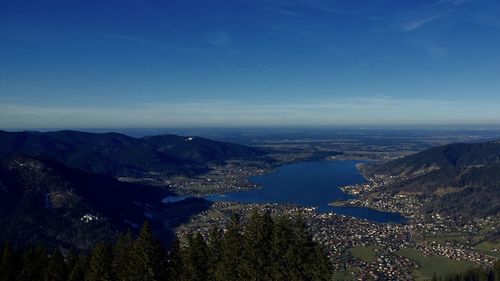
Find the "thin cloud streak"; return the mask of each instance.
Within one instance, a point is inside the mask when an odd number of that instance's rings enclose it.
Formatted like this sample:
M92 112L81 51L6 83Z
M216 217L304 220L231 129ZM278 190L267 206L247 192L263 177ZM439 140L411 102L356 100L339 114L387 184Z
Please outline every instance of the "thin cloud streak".
M303 15L297 12L292 11L281 8L267 7L262 8L267 11L276 12L276 13L285 15L290 16L300 16Z
M465 3L477 1L478 0L440 0L436 2L435 5L452 5L457 6L461 5Z
M437 15L433 16L408 22L404 24L401 28L401 30L407 32L414 31L421 28L425 25L442 17L444 15Z
M10 104L0 104L0 128L26 128L41 127L45 124L51 124L55 127L122 127L124 123L129 127L173 126L177 127L202 126L240 126L295 125L305 126L314 125L370 125L450 123L451 124L500 122L500 113L495 113L491 104L410 99L396 99L385 97L373 98L341 99L323 100L301 103L263 103L250 105L238 102L216 101L185 103L143 103L126 106L106 108L66 106L56 107L33 106Z
M287 0L283 1L279 0L267 0L247 1L239 0L239 3L259 9L281 15L292 17L307 17L308 15L321 13L336 17L337 16L352 16L361 17L371 21L373 21L373 16L362 15L359 11L355 10L339 9L335 2L327 1L313 1L291 0Z
M202 52L196 49L185 47L180 46L163 44L158 42L149 40L142 38L133 36L116 34L99 34L99 36L103 38L119 40L131 42L137 44L154 48L161 50L170 51L174 50L186 52L197 53Z

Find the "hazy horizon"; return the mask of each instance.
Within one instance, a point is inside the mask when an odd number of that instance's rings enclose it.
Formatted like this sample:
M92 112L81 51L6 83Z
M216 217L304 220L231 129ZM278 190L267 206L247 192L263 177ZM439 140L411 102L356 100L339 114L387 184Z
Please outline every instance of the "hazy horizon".
M202 132L241 132L257 132L261 133L266 132L271 132L279 134L285 132L338 132L361 131L411 131L415 132L436 131L448 132L458 131L465 132L469 131L500 132L500 124L415 124L411 125L405 124L400 124L396 125L347 125L325 126L234 126L202 127L198 126L172 127L37 127L15 128L0 128L0 131L15 132L27 131L40 132L75 131L98 133L110 133L114 132L126 134L139 135L146 135L149 133L155 133Z

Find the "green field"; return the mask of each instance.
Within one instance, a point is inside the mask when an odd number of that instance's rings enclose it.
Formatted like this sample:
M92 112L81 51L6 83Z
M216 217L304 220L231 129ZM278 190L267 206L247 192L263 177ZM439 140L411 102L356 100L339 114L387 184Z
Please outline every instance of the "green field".
M467 245L478 243L484 239L484 236L480 235L474 235L466 233L460 233L457 232L453 233L445 233L441 234L427 235L425 236L425 240L432 241L440 243L452 242L456 242Z
M485 235L480 234L460 233L457 232L453 233L447 233L428 235L425 236L425 240L432 241L443 244L449 242L454 242L473 247L476 251L484 254L490 256L500 258L500 243L495 243L485 240ZM492 230L489 226L478 233L485 233Z
M441 256L433 256L425 257L421 252L417 250L412 248L402 249L398 251L398 254L414 261L419 265L420 268L414 269L413 273L416 280L430 280L435 272L438 277L444 276L450 273L454 273L464 271L472 267L478 267L478 264L468 261L457 261Z
M349 249L350 254L354 257L366 262L372 262L376 261L377 256L375 251L376 247L370 246L366 247L358 246L359 247L354 247Z
M482 242L474 246L474 248L478 251L483 253L487 255L493 256L499 258L500 258L500 243L494 243L486 241L484 242Z
M333 278L334 281L353 281L357 280L357 277L355 276L359 275L359 271L361 271L357 268L348 268L347 270L343 271L335 272Z

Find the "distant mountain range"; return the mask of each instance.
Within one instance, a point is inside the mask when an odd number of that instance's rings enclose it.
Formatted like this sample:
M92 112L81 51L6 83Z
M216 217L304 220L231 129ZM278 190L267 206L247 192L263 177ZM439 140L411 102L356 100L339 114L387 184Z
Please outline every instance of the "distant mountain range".
M149 177L169 175L191 175L206 172L210 163L222 163L230 159L256 157L265 154L260 150L237 144L213 141L208 139L196 137L184 137L173 135L163 135L139 138L135 138L116 133L110 133L98 134L74 131L40 132L10 132L0 131L0 158L17 155L21 155L51 160L69 167L87 172L110 175L116 177Z
M396 177L400 179L385 187L388 192L401 192L414 193L433 199L424 207L426 211L443 213L449 215L471 217L492 215L500 212L500 141L494 141L483 143L459 143L436 147L399 159L380 165L372 166L370 173Z
M87 249L98 241L110 241L121 231L141 225L145 219L152 219L153 226L166 241L170 236L170 228L187 220L191 214L205 210L210 203L202 199L192 199L173 204L165 205L160 201L165 197L173 194L166 188L118 181L117 177L160 177L172 175L191 175L207 171L212 163L219 164L231 159L247 159L261 156L265 153L256 149L236 144L214 141L202 138L165 135L140 138L134 138L116 133L98 134L70 131L48 132L0 132L0 233L0 241L7 240L14 242L32 244L40 242L46 244ZM161 221L155 221L154 215L161 217Z

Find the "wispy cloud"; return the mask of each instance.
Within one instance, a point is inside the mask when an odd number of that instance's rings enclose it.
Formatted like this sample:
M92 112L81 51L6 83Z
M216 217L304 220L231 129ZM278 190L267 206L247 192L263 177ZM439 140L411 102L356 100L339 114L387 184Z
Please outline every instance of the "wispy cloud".
M256 0L258 1L253 1L243 2L247 5L255 6L267 11L273 12L284 15L296 17L299 16L303 16L307 13L316 12L328 14L336 16L341 15L345 15L354 16L352 15L360 16L360 12L352 10L341 9L336 6L334 1L314 1L292 0Z
M308 7L315 10L333 15L358 15L359 17L360 13L358 12L341 9L326 7L328 6L316 4L312 2L306 2L303 4L308 6L306 7Z
M176 50L178 51L198 53L200 50L188 47L181 46L170 44L161 43L157 41L150 40L139 37L120 34L99 34L100 37L109 39L125 41L144 46L152 47L153 48L168 51Z
M298 12L292 11L284 8L280 8L267 6L267 7L262 8L265 10L278 13L283 15L292 16L301 16L302 14Z
M226 47L232 42L232 38L227 32L223 31L210 31L212 32L208 32L205 36L205 38L208 44L219 47Z
M436 2L435 5L452 5L456 6L461 5L465 3L477 1L478 0L440 0Z
M448 17L453 14L460 9L464 9L465 4L480 1L478 0L437 0L437 1L429 3L423 5L419 8L412 11L406 14L407 19L409 18L413 20L408 20L403 23L399 28L403 31L408 32L417 30L432 22L445 17L449 20L449 19L454 17Z
M99 36L112 39L116 39L128 41L137 43L141 44L159 46L163 46L152 41L137 37L125 35L115 34L102 34Z
M378 95L374 97L326 99L292 103L288 102L271 102L249 103L220 100L197 102L163 103L143 103L130 105L106 107L62 106L32 106L13 104L0 104L0 128L67 127L158 127L181 126L212 126L315 125L391 124L411 124L495 122L500 122L500 115L494 105L478 102L394 98L389 96Z
M442 14L438 15L436 15L411 21L405 23L401 26L401 30L407 32L413 31L419 29L425 25L442 17L444 15Z

